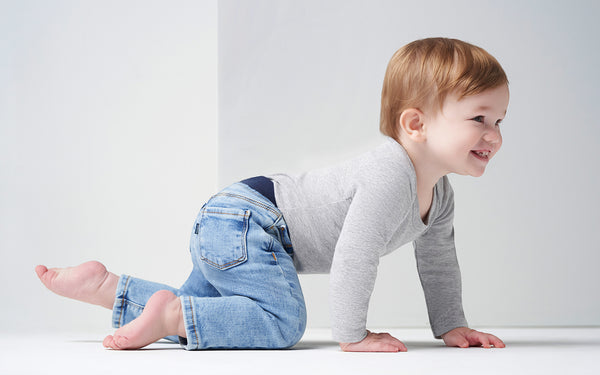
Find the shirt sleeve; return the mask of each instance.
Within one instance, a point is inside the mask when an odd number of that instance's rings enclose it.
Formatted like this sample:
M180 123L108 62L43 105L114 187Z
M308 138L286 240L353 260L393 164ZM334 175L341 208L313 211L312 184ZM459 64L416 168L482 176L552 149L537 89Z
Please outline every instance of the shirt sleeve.
M428 230L413 243L419 276L425 296L431 328L436 338L441 338L441 335L455 328L467 326L462 304L462 297L461 276L455 249L453 221L454 211L454 199L452 190L445 176L444 181L444 193L440 200L441 207L440 212Z

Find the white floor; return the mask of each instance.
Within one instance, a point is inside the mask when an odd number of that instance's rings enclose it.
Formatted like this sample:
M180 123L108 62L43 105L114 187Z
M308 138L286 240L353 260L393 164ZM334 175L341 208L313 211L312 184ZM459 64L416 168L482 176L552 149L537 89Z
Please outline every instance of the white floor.
M562 328L558 329L488 329L507 343L506 349L487 349L477 348L461 349L444 347L441 341L434 340L427 329L392 329L388 331L403 341L410 350L406 353L343 353L335 343L329 340L329 330L309 330L301 342L293 350L275 351L207 351L185 352L177 344L157 343L141 350L122 352L103 349L101 344L104 334L73 334L28 336L4 335L0 338L0 374L115 374L171 373L206 374L283 374L466 374L600 374L600 328Z

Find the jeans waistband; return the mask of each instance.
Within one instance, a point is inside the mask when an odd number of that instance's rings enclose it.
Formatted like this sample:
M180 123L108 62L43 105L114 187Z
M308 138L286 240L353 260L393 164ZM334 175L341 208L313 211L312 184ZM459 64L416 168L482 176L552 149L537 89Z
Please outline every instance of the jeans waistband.
M258 176L250 178L240 181L258 192L273 203L274 206L277 207L274 191L274 186L273 182L269 178L262 176Z

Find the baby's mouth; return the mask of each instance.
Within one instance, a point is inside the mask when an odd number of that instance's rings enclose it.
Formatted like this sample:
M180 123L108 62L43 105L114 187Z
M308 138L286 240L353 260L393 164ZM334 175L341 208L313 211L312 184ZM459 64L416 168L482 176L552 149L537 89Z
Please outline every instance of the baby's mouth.
M472 150L471 153L476 157L481 160L488 161L491 153L491 151L485 150Z

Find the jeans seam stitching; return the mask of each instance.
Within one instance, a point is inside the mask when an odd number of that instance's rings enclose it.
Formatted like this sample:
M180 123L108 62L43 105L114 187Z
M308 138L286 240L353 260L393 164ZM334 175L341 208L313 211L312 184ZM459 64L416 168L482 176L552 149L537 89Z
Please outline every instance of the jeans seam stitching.
M128 285L130 280L130 276L127 276L127 277L124 288L122 293L120 310L119 323L119 327L123 326L122 321L123 316L125 301L125 294L127 290Z
M267 210L276 215L276 217L275 221L277 221L280 217L281 216L278 212L267 205L251 198L246 197L242 195L235 194L229 193L219 193L214 196L226 196L233 197L245 200L258 206Z
M220 270L224 270L228 268L230 268L238 264L240 264L244 262L246 257L244 256L227 263L221 265L214 262L209 259L204 257L200 257L201 260L206 263Z
M196 328L195 320L194 316L194 312L192 304L191 296L188 296L188 298L190 309L192 316L192 326L194 331L194 335L196 340L196 346L198 349L199 345L199 341L198 334Z

